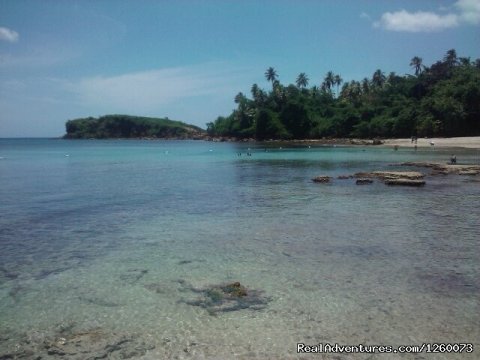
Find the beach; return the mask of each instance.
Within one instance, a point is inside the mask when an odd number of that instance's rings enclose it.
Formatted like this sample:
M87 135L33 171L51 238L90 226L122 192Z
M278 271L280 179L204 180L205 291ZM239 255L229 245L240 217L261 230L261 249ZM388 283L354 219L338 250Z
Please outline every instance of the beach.
M418 138L417 143L417 147L432 147L431 143L433 143L435 147L448 148L461 148L480 149L480 136L476 136L472 137L463 137L441 138ZM410 147L414 147L415 143L413 143L411 138L406 138L402 139L388 139L384 140L383 146L389 146Z

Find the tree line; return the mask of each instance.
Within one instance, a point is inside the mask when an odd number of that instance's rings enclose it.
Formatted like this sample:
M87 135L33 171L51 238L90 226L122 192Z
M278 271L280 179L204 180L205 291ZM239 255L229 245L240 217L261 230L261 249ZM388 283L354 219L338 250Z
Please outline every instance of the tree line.
M157 118L143 117L124 115L106 115L98 118L90 117L71 120L66 122L66 134L63 138L74 139L86 139L93 138L97 139L116 138L191 138L202 137L205 131L201 128L178 121L171 120L167 118Z
M369 78L344 82L341 76L331 71L327 73L319 86L308 87L310 79L303 72L298 75L294 84L284 85L280 82L277 71L271 66L265 71L265 79L271 83L271 89L267 90L261 89L256 83L251 86L251 98L241 92L235 96L236 109L228 116L220 116L214 121L207 124L207 133L212 136L224 136L240 138L254 138L258 140L273 139L297 139L331 137L356 137L361 138L427 136L465 136L480 135L480 59L473 61L465 57L458 57L455 50L448 50L444 57L430 66L425 66L420 57L414 56L410 63L414 75L398 75L392 72L387 75L378 68Z

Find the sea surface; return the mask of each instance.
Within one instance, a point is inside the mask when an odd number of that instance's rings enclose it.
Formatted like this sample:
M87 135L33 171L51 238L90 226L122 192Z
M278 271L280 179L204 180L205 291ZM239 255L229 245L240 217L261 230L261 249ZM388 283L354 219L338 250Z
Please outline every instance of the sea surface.
M389 187L380 182L358 187L353 179L340 180L335 177L369 170L410 170L394 164L405 161L447 161L454 152L459 163L480 163L480 150L391 148L367 146L359 147L179 141L19 139L0 139L0 359L47 359L231 359L480 359L480 177L452 175L426 177L427 184L422 188ZM474 352L422 354L297 354L297 343L355 345L420 345L424 343L473 344ZM246 288L247 296L237 297L217 292L236 281ZM320 174L334 177L329 184L316 184L310 180ZM430 169L413 168L429 175Z

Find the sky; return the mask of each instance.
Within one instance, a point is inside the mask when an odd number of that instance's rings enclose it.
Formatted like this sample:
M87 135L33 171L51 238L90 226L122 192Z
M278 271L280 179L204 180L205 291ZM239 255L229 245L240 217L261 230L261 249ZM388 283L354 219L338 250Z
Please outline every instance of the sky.
M320 85L328 70L338 74L346 81L370 78L377 68L386 73L414 74L409 61L418 55L427 66L441 59L449 49L455 49L458 56L480 59L480 0L255 0L150 0L0 0L0 137L55 137L64 135L66 120L82 117L116 114L162 117L179 120L205 128L206 123L230 114L235 107L234 98L239 91L249 95L252 84L256 83L263 89L271 88L264 75L267 67L274 67L282 84L294 83L299 73L305 72L309 79L309 86Z

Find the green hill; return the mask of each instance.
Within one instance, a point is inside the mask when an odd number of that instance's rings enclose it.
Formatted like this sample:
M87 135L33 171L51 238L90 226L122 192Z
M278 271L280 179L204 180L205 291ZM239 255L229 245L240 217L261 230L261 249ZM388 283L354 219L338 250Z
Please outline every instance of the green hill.
M141 117L125 115L107 115L97 118L90 117L71 120L66 122L66 133L63 138L70 139L86 139L93 138L97 139L120 138L156 138L179 139L196 139L203 138L205 134L204 130L196 126L187 124L179 121L174 121L167 118L159 118Z

